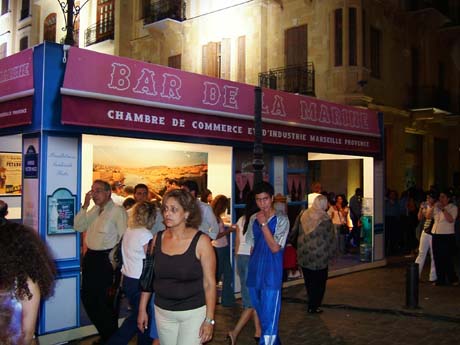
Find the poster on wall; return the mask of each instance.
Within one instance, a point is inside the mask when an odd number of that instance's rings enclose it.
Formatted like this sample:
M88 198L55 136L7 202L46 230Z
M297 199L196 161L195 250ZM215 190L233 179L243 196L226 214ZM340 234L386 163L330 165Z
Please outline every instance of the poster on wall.
M71 194L69 190L65 188L58 188L52 195L47 197L47 231L48 235L65 234L74 232L74 218L76 211L76 195Z
M0 195L8 195L13 196L21 195L22 191L22 155L19 153L10 153L0 152Z
M141 183L146 184L153 193L160 199L165 190L168 179L174 179L179 181L189 179L196 181L201 191L207 187L208 157L208 152L203 152L183 151L156 149L157 150L117 146L95 146L93 152L94 156L93 161L93 180L97 179L101 179L111 183L116 182L120 182L127 187L133 187L137 184Z

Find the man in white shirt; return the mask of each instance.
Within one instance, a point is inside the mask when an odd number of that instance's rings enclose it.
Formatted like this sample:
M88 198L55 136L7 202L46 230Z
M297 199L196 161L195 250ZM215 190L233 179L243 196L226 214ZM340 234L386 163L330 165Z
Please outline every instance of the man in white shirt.
M82 299L86 312L101 336L100 343L105 343L118 328L117 320L118 316L107 302L107 291L112 286L114 272L108 257L110 251L120 239L127 227L127 215L124 208L115 204L111 198L111 186L104 180L95 180L90 191L86 193L84 203L74 219L74 227L76 231L87 232L86 241L88 249L83 259L82 272ZM96 206L87 211L91 198Z

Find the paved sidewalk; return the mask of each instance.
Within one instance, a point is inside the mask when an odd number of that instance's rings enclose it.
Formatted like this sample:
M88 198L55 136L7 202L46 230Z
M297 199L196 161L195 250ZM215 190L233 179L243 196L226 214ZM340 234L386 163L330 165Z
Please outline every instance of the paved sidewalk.
M407 264L414 258L407 258L406 262L391 262L385 267L354 273L332 278L328 282L322 315L311 315L306 312L306 294L303 284L284 289L280 326L280 336L284 345L308 344L313 345L389 345L449 345L460 344L460 287L437 287L423 280L427 277L427 272L424 272L419 288L419 309L405 309L405 280ZM225 308L219 305L216 312L216 325L214 338L210 345L227 344L225 339L226 333L236 322L241 311L239 307ZM238 345L256 344L253 339L253 326L248 324L238 339ZM72 342L72 344L90 344L97 338L92 337L79 342Z

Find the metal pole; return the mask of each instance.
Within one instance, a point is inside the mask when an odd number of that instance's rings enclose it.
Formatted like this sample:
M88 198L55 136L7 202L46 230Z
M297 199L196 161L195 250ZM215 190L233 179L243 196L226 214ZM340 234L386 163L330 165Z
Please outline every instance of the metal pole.
M261 87L256 86L254 90L255 95L254 114L255 136L253 152L253 163L252 163L254 171L254 185L263 181L263 171L264 165L263 156L262 133L262 117L261 113L262 109L262 91Z
M73 46L74 44L74 36L73 38L74 32L74 0L67 0L67 6L66 33L65 42L64 40L65 45L68 45Z
M406 308L418 308L419 292L419 264L415 263L411 263L407 268L406 275Z

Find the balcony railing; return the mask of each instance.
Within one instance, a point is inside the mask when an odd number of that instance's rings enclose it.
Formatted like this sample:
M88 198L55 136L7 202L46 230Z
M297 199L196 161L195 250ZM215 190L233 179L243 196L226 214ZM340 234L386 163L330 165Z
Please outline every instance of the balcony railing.
M114 22L111 18L111 20L107 20L99 22L88 27L85 31L85 47L89 46L96 43L111 39L114 39Z
M409 99L409 104L408 108L412 109L429 108L436 108L441 109L447 111L452 111L451 106L450 96L448 91L437 87L409 87L408 93Z
M296 93L306 95L315 96L315 75L313 63L310 62L304 65L296 65L273 69L271 69L267 72L259 73L259 86L287 92Z
M185 16L186 4L184 0L161 0L153 3L148 6L144 9L144 23L145 25L153 23L165 19L172 19L181 22L185 20Z

